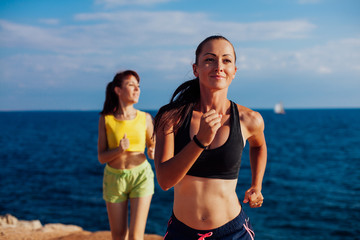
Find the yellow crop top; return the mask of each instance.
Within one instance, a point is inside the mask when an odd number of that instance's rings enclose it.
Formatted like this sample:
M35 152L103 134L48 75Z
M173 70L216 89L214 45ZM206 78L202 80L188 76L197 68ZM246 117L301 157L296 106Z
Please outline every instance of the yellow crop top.
M129 140L130 146L126 151L144 152L146 143L146 113L141 111L137 110L137 114L135 118L131 120L118 120L112 115L105 115L105 124L107 140L109 149L113 149L119 146L120 141L124 136L125 132Z

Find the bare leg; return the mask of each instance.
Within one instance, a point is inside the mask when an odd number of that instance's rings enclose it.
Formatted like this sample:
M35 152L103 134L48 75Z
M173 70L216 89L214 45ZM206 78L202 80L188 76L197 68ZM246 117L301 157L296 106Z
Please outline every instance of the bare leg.
M130 223L129 240L143 240L144 238L144 234L149 210L152 197L152 195L148 196L139 198L131 198L130 201Z
M128 219L127 221L128 213L128 202L126 199L126 201L119 203L114 203L106 202L107 209L110 227L112 236L112 240L125 240L127 239L128 229Z

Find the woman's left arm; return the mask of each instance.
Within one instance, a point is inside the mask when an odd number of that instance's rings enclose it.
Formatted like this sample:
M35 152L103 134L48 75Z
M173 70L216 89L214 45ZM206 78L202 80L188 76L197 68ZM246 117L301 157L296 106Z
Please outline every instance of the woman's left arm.
M254 208L261 207L264 199L261 192L262 188L263 176L264 176L267 160L267 150L265 138L264 133L264 122L262 116L257 112L250 112L249 115L249 121L247 125L249 136L247 140L249 144L250 154L250 160L252 176L252 181L250 189L245 192L244 203L249 203L250 207Z
M154 130L154 121L152 116L148 113L146 113L146 138L147 154L150 159L154 159L155 147L155 135L153 134Z

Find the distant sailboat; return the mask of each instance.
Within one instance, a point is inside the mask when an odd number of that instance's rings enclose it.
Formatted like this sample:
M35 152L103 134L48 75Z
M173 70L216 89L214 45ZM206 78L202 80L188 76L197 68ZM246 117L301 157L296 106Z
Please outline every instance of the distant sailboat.
M278 102L280 103L275 104L274 111L276 114L285 114L285 112L282 102Z

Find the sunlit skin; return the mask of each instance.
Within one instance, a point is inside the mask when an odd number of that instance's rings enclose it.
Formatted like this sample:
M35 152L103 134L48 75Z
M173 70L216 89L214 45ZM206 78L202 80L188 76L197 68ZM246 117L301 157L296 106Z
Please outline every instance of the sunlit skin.
M209 92L215 96L215 97L219 95L222 96L227 94L228 88L235 76L237 69L235 65L235 57L232 46L228 42L224 40L214 40L209 42L204 46L203 51L199 57L197 63L193 65L193 69L194 75L200 79L200 87L202 91L200 95L205 99L211 99L207 95L203 96Z
M128 201L117 203L112 203L106 202L112 235L113 240L126 240L144 239L144 235L147 217L150 206L152 195L139 198L129 198L131 208L130 215L130 225L128 230ZM134 152L126 151L129 146L129 139L125 136L121 139L118 147L111 150L108 149L104 116L101 116L99 120L98 151L98 158L101 164L107 163L110 167L118 169L130 169L138 166L146 160L146 155L142 152ZM139 101L140 91L140 87L138 81L134 76L130 76L122 82L122 87L115 87L115 92L118 96L119 100L119 110L113 115L119 120L130 120L136 117L137 111L133 105ZM150 159L154 159L154 153L153 128L153 120L150 114L146 113L146 139L147 153Z
M133 104L134 104L138 103L140 94L140 86L135 76L130 76L130 77L124 80L121 88L119 87L115 87L115 91L119 97L121 106L121 108L125 108L125 109ZM126 116L118 116L121 117L128 117Z
M241 208L236 192L237 180L212 179L190 176L186 174L203 150L192 141L187 144L178 154L174 156L174 134L172 130L172 124L169 123L165 130L157 132L155 163L158 181L161 187L166 190L174 186L174 201L173 210L176 217L185 224L195 229L204 230L217 228L237 217L240 212ZM200 103L194 108L190 126L190 138L196 135L200 142L211 149L217 148L223 145L229 137L230 129L230 102L227 98L228 89L237 71L235 64L235 54L231 44L223 39L206 42L193 68L194 75L200 79ZM249 203L251 207L261 207L264 198L261 193L262 181L266 164L266 145L263 132L264 128L264 123L260 114L240 105L237 105L243 138L248 141L250 148L250 159L252 171L252 179L251 188L246 191L243 203Z

